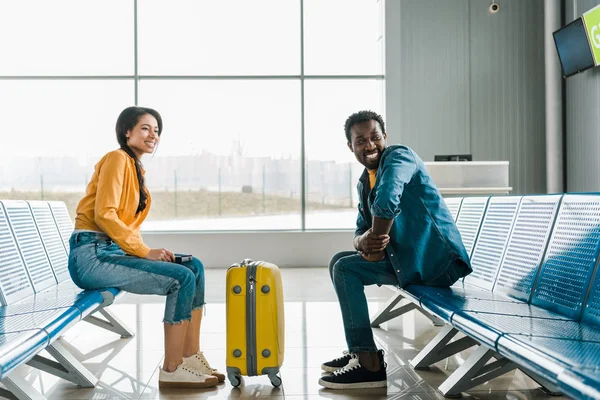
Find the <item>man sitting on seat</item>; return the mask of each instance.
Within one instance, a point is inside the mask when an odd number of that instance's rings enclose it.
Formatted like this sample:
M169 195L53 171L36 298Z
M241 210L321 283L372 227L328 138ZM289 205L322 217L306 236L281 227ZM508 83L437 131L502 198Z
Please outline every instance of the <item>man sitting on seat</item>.
M382 117L371 111L361 111L350 116L344 124L348 147L365 169L357 185L359 197L357 224L353 243L356 251L346 251L335 254L329 264L332 281L340 303L348 350L346 355L323 364L321 368L334 374L321 377L319 384L332 389L374 388L387 386L386 365L383 360L383 351L376 348L370 324L364 286L372 284L405 286L411 283L447 287L471 272L468 255L452 216L423 162L413 150L403 145L387 145L385 127Z

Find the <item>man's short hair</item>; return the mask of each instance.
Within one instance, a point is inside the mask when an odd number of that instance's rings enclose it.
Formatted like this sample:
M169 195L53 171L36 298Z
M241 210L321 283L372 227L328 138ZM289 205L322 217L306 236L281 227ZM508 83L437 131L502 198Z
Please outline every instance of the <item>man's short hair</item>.
M373 120L379 123L382 131L385 135L385 125L382 117L378 114L372 111L368 110L364 110L355 113L349 116L345 123L345 132L347 140L350 144L351 140L351 128L355 125L359 124Z

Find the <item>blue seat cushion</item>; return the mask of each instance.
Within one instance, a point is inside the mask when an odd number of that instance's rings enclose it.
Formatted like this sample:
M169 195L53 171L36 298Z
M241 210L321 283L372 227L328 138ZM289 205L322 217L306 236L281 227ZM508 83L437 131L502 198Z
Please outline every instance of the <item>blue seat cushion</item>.
M81 314L76 307L73 306L40 311L33 311L29 313L7 316L0 320L3 327L3 332L8 333L17 332L25 330L38 329L44 330L48 335L51 342L65 331L69 327L81 319Z
M574 319L567 316L536 306L524 302L518 303L497 302L492 300L474 299L469 299L456 301L455 299L447 299L448 307L454 307L453 310L459 314L463 315L472 314L480 314L484 318L493 318L498 315L505 315L517 317L548 319L555 320L571 321ZM495 315L491 317L486 317L486 313Z
M400 294L401 293L403 297L404 297L410 301L417 305L420 305L420 296L418 291L415 291L411 290L413 285L409 285L412 287L407 290L406 288L400 288L396 287L396 288Z
M0 317L30 313L36 311L44 311L75 306L82 314L82 316L86 316L100 305L103 299L100 293L95 291L82 291L81 288L79 293L71 294L64 294L52 297L47 295L41 298L34 297L26 299L18 303L0 307Z
M21 364L29 360L47 346L49 342L49 337L42 329L31 329L18 332L8 333L0 333L0 379L4 378L8 373Z
M403 290L409 293L415 298L419 299L421 307L425 309L431 313L436 315L445 321L450 322L453 314L457 311L462 309L465 302L473 296L476 297L482 293L486 293L491 297L492 293L475 287L465 287L461 284L456 284L448 288L420 285L408 285Z
M430 286L411 284L406 286L402 290L407 293L415 299L421 300L425 296L430 293L435 293L440 290L448 290L448 288L443 288Z
M566 394L575 399L593 400L600 399L600 370L596 369L586 369L582 370L566 371L560 374L558 378L559 384L559 388Z
M420 285L410 285L405 288L411 288L415 287L418 292L421 296L427 296L433 298L435 296L448 297L450 294L457 297L462 298L492 300L499 302L510 302L521 303L522 301L500 292L495 292L472 285L464 285L461 283L456 283L448 288Z
M600 342L581 340L574 340L522 335L510 334L501 338L498 343L497 349L499 353L513 359L519 360L527 365L532 364L541 364L545 367L552 365L560 366L564 369L577 370L584 370L597 369L600 364Z
M450 323L453 311L443 306L439 306L438 302L430 302L425 300L431 297L435 298L447 296L452 293L452 288L447 288L422 285L408 285L401 290L403 290L411 295L415 300L418 299L419 305L430 313L437 316L446 322Z
M75 283L71 280L65 280L57 285L53 286L42 291L36 294L38 298L47 296L54 297L59 297L65 294L76 294L84 290L75 285ZM103 289L90 290L88 291L106 292L110 292L115 297L122 292L120 289L114 288L101 288Z
M505 335L510 334L516 334L528 336L536 336L574 340L600 341L600 330L592 326L573 321L530 317L523 317L511 315L504 315L485 313L475 313L467 312L466 315L471 315L473 319L477 319L481 324ZM464 315L462 312L455 315Z
M67 280L62 282L57 285L52 286L36 293L36 297L41 298L39 297L44 297L48 296L53 297L58 297L62 294L71 294L78 293L84 290L84 289L77 287L71 280Z
M92 312L96 310L98 306L104 302L104 297L102 293L106 293L115 298L125 293L119 289L115 288L106 288L95 290L84 290L76 286L70 281L61 287L57 286L54 291L52 288L36 294L34 298L36 302L41 301L51 301L70 302L75 306L80 309L83 319ZM24 301L31 302L32 297Z
M430 291L421 298L421 305L425 308L434 312L439 315L460 314L467 318L473 318L469 314L470 312L503 315L566 320L570 320L570 318L544 309L540 307L533 306L525 302L510 298L500 293L494 294L495 298L485 299L476 297L482 292L478 289L474 289L465 287L458 292L454 288L446 289L439 288L436 292Z
M456 310L452 317L452 324L460 330L478 340L493 348L495 347L496 341L500 336L512 332L518 334L529 334L536 332L550 334L553 328L565 323L565 326L576 327L580 325L576 322L564 320L566 317L541 308L524 303L498 303L494 305L490 301L490 308L494 308L495 312L477 312L460 310ZM547 318L539 318L542 315ZM553 319L556 323L552 324ZM478 302L481 300L474 300Z
M489 326L480 322L476 319L470 318L466 318L463 316L454 313L452 317L452 325L467 335L471 337L493 349L495 349L496 342L500 337L502 333L490 328Z

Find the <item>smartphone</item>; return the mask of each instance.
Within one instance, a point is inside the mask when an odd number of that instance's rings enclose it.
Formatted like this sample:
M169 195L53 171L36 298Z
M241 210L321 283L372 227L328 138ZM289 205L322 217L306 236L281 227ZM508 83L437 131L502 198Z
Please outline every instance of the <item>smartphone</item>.
M192 255L176 255L175 258L175 262L181 264L185 262L188 262L192 260Z

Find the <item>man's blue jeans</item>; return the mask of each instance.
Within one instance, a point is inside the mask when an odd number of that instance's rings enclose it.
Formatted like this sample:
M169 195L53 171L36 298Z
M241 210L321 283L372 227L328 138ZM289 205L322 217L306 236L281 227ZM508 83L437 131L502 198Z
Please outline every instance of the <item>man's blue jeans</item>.
M387 256L383 260L376 262L366 261L357 251L343 251L334 255L329 264L329 272L340 304L348 348L349 352L373 352L377 350L374 340L370 322L366 297L364 293L364 286L376 284L383 285L399 285L399 281ZM460 264L460 268L455 266L446 270L435 279L424 284L431 286L449 287L459 279L466 274L467 267Z
M137 294L144 294L167 295L166 304L163 322L173 324L179 323L191 319L191 314L193 310L200 308L205 304L204 295L205 286L203 265L196 257L190 261L181 265L176 263L155 261L127 255L105 233L85 232L74 232L70 239L69 271L74 284L84 289L97 289L113 287Z
M344 251L334 255L329 264L330 275L340 304L348 348L349 352L377 352L370 323L367 301L364 291L364 286L376 284L385 285L400 285L391 264L387 257L377 262L366 261L362 256L355 251Z

